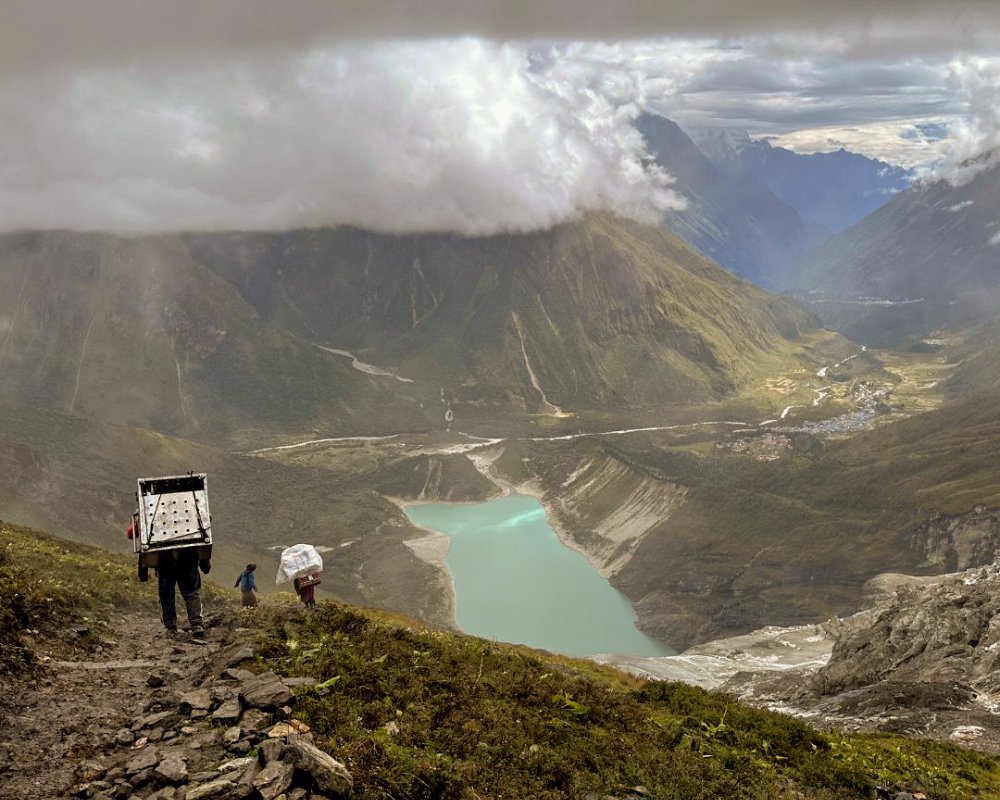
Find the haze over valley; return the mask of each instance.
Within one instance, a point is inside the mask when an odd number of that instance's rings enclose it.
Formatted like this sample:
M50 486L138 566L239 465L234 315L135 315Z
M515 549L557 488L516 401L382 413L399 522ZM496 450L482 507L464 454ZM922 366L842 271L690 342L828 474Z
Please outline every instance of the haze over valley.
M100 0L73 36L28 2L0 10L0 413L0 519L124 554L137 477L208 472L212 494L218 583L255 561L267 593L281 548L307 541L324 553L324 597L407 615L429 626L616 664L639 674L718 686L782 710L891 729L871 708L851 711L842 694L893 681L937 685L953 674L921 659L898 674L896 631L917 630L928 653L939 647L920 609L979 594L941 577L964 571L993 582L1000 535L1000 356L1000 52L1000 13L991 3L774 4L758 14L731 2L667 9L643 2L610 17L600 4L430 3L425 15L306 1L287 19L225 1L177 10ZM980 637L960 642L972 623L940 611L955 633L955 662L987 751L1000 752ZM803 656L770 658L778 640Z

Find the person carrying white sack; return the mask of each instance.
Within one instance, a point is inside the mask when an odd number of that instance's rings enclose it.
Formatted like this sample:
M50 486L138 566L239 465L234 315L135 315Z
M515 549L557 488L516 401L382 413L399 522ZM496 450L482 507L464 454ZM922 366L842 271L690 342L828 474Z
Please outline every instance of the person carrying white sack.
M312 545L304 544L297 544L282 551L279 563L279 568L276 579L276 584L280 584L292 579L296 594L307 609L315 607L315 587L322 582L320 574L323 568L322 558Z

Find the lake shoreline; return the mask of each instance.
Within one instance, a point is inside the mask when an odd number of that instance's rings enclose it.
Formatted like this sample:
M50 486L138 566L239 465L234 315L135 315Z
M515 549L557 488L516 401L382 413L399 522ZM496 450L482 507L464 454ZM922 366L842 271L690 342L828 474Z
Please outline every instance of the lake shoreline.
M605 580L610 579L612 573L601 560L574 540L559 520L552 507L546 501L546 493L537 482L529 481L513 484L499 477L491 467L502 454L504 448L499 448L492 458L484 458L488 453L488 447L486 453L472 452L466 454L477 471L497 486L502 493L500 497L517 494L534 497L545 511L548 523L564 546L582 555L598 572Z
M403 545L407 547L415 557L434 568L438 574L444 595L444 601L449 627L464 633L457 623L456 600L454 577L444 561L451 546L451 539L446 534L422 526L413 521L406 512L406 507L437 501L429 500L411 501L396 497L386 496L386 498L400 509L413 527L423 532L424 535L410 539L403 540Z
M632 625L644 636L673 652L672 647L639 627L638 611L630 599L609 583L614 570L595 554L590 552L572 538L568 531L560 522L553 508L546 501L546 493L536 481L511 482L499 476L493 468L494 463L503 455L504 447L491 443L464 453L476 470L496 487L496 491L488 497L475 500L444 500L432 498L407 499L396 497L386 497L403 511L411 525L425 534L403 542L418 558L439 570L446 588L449 618L454 629L468 633L458 623L455 577L445 560L451 549L451 536L418 523L409 514L406 509L423 505L446 503L450 505L479 505L513 496L530 497L537 501L545 516L546 522L560 544L568 550L579 554L608 586L624 598L635 617Z
M399 502L415 528L424 534L405 541L412 552L448 575L455 604L455 619L458 630L489 640L518 644L572 657L589 658L604 654L651 657L672 654L674 649L638 629L636 612L627 598L612 586L576 548L567 548L550 523L548 513L534 492L526 493L507 486L501 497L480 503L424 502Z

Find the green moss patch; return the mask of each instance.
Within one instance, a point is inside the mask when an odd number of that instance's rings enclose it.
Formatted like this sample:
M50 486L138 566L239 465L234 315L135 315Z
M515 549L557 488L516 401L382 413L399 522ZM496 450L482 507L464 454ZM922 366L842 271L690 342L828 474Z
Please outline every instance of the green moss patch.
M681 684L642 682L592 664L453 634L408 628L344 606L324 605L312 616L264 610L259 648L264 665L287 675L310 675L322 683L300 695L296 713L311 726L320 744L346 763L356 781L356 795L371 798L583 797L590 793L620 795L630 787L643 786L653 798L871 798L877 786L923 785L933 798L974 798L1000 792L1000 770L995 759L949 746L894 737L841 736L822 733L791 717L747 707L728 697Z
M155 574L148 583L138 583L134 558L110 553L101 549L57 539L41 532L10 526L0 522L0 675L20 672L32 664L31 637L48 637L56 630L84 621L86 617L106 618L111 612L136 608L157 609ZM206 584L203 592L217 595L220 591ZM84 636L79 644L89 644Z

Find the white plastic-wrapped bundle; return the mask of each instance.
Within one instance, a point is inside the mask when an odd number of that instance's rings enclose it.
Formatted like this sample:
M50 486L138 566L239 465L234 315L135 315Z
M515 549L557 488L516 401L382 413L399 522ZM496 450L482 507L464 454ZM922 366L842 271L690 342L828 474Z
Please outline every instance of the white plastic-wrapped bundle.
M275 584L279 584L320 572L323 568L323 562L321 556L312 545L304 544L297 544L282 551Z

